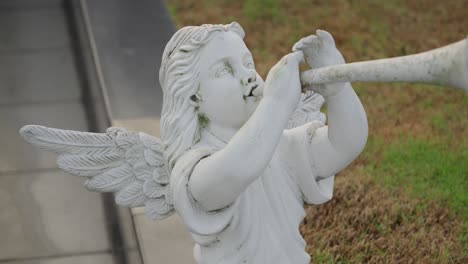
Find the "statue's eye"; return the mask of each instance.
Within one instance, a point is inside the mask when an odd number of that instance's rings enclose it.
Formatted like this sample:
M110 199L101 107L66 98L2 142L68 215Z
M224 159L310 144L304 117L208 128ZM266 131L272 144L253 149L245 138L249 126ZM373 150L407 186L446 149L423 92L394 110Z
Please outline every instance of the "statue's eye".
M255 66L253 62L248 62L246 65L246 67L250 69L254 69Z
M224 75L228 74L232 74L232 70L228 67L224 67L218 71L217 76L218 77L224 76Z

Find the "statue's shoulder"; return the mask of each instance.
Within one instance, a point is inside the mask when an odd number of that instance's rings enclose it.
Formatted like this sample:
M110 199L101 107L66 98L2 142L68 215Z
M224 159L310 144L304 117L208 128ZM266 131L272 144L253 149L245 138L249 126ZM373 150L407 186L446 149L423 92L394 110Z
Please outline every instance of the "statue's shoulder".
M202 159L207 157L211 155L218 150L210 146L203 144L196 144L182 154L177 160L172 170L171 176L184 175L191 172L196 164Z

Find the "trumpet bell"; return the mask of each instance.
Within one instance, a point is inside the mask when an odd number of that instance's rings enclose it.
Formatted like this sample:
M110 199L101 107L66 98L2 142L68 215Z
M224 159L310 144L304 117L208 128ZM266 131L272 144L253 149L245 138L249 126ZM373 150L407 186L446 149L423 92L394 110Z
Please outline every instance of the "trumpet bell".
M468 37L463 40L440 48L417 54L399 57L337 65L330 66L306 71L301 74L301 80L303 87L305 87L321 84L339 82L399 82L424 83L448 86L461 89L468 91Z

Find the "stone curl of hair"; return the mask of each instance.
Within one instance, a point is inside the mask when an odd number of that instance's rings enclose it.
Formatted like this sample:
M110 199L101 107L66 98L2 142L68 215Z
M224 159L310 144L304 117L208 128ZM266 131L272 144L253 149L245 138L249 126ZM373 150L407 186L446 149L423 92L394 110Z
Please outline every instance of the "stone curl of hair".
M183 27L174 34L166 46L162 56L162 60L159 75L159 81L163 91L163 104L161 116L161 139L164 145L164 156L170 171L180 156L194 145L200 138L200 125L197 102L194 98L199 89L199 73L198 66L200 49L210 41L216 32L225 32L229 31L234 32L242 38L245 34L241 26L236 21L226 25L215 25L207 24L200 26L193 26Z

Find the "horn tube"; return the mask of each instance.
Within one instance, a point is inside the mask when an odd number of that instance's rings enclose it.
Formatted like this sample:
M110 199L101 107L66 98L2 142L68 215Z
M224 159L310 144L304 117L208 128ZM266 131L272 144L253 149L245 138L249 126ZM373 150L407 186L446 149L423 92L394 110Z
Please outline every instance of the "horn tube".
M440 48L417 54L399 57L336 65L320 68L308 70L301 73L301 83L304 88L320 84L342 82L399 82L424 83L448 86L461 89L468 91L468 37L463 40Z

